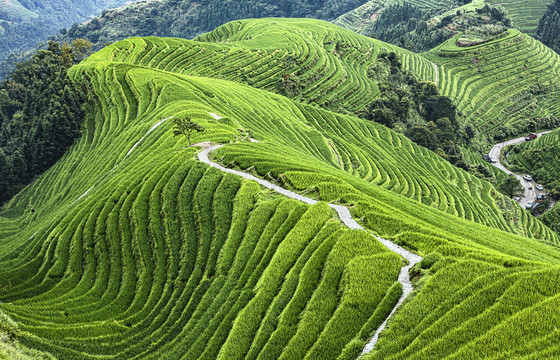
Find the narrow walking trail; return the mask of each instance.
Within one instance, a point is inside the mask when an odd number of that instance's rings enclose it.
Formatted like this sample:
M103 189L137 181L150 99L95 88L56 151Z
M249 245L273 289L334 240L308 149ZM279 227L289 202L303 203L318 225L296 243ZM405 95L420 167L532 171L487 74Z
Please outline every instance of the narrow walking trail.
M377 342L380 333L385 327L388 321L408 296L412 293L413 289L409 273L410 268L422 260L422 257L412 253L394 243L382 238L374 236L390 250L402 256L407 260L409 264L401 269L398 280L403 286L403 292L399 300L390 314L376 332L371 340L368 342L363 350L362 355L366 354L372 350ZM205 163L226 173L234 174L246 179L254 181L267 188L275 191L290 198L298 200L311 205L316 204L316 200L301 195L244 172L226 168L218 164L211 161L208 156L209 153L224 146L225 145L216 145L203 150L198 154L198 158L201 162ZM339 205L329 204L338 214L342 222L350 229L355 229L364 230L364 228L353 219L350 212L346 207Z
M525 137L518 137L520 138L511 139L494 145L490 151L489 155L492 159L496 161L493 165L506 173L514 175L521 183L525 190L524 193L524 197L518 202L523 208L530 201L535 201L539 192L531 183L523 179L521 175L516 174L512 172L503 165L500 161L501 153L504 147L512 145L516 145L525 142ZM550 131L543 132L537 133L538 138L539 137L546 134L552 132Z
M434 63L430 61L433 66L435 70L435 82L436 86L438 84L439 76L439 71L438 66Z
M174 117L172 116L164 119L162 118L159 122L152 126L142 138L134 144L134 146L127 152L126 156L129 156L140 143L153 131L161 125L161 124L170 119Z

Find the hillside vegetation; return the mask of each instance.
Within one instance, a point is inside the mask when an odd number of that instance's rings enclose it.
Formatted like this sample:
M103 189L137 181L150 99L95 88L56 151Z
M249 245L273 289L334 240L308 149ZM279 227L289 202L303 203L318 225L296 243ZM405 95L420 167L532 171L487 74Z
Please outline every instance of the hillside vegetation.
M357 110L369 103L378 92L375 82L362 75L374 62L380 46L390 46L338 28L330 24L296 20L264 19L229 23L194 41L174 39L132 38L106 48L90 57L89 61L110 60L117 62L135 63L140 65L155 64L151 67L197 76L203 68L205 76L238 80L263 89L283 93L283 75L299 76L301 84L306 84L298 98L337 109ZM488 182L480 180L450 165L438 156L412 143L401 135L393 134L398 139L380 143L380 135L361 135L387 131L367 120L361 123L368 127L357 132L347 130L343 133L328 131L321 120L313 125L314 130L324 134L330 147L334 147L337 158L335 165L366 180L455 215L510 231L526 233L518 221L532 221L519 208L498 193ZM423 73L434 68L419 56L394 48L402 53L409 64ZM412 148L404 147L397 152L392 148L395 140L397 145L405 140ZM261 50L271 36L277 47ZM441 171L435 172L432 168L434 160L442 165ZM348 50L341 58L335 50L337 46ZM291 67L286 68L284 59L288 54ZM407 160L403 152L417 153ZM364 52L357 52L358 47L362 49L369 47L364 56ZM338 151L340 139L345 142ZM314 33L306 32L313 25ZM304 44L300 53L300 47L294 44ZM249 34L264 34L253 37ZM371 130L372 126L381 130ZM212 40L218 44L207 43Z
M58 33L61 28L67 27L76 22L82 22L108 8L121 6L129 1L126 0L44 0L0 0L0 62L8 59L9 55L13 54L10 59L12 63L17 58L16 53L33 50L38 43L44 41L50 36ZM3 78L5 70L3 65L0 69ZM10 67L14 64L9 63Z
M270 17L308 17L326 20L330 20L362 4L365 0L322 1L302 0L291 0L279 2L271 0L247 1L238 1L234 2L225 0L214 1L174 0L163 0L137 3L104 12L90 21L83 24L75 24L55 40L62 41L70 41L76 38L86 38L94 44L94 49L98 50L110 43L133 36L145 36L176 37L190 39L209 31L229 21L240 19Z
M17 323L19 343L64 359L242 359L354 359L397 300L402 290L396 281L403 260L382 246L369 232L344 229L326 204L305 205L194 160L199 147L185 148L185 140L173 136L171 118L189 116L207 129L193 136L193 142L207 141L227 144L214 154L216 161L245 170L324 201L344 204L371 231L426 256L414 274L423 275L415 294L391 322L370 358L414 358L509 357L528 354L559 355L554 329L558 326L559 262L558 236L495 191L490 183L479 180L384 126L305 103L306 94L298 101L273 93L269 78L282 78L275 57L293 56L318 69L335 69L330 78L323 75L309 86L330 88L329 79L356 71L353 59L337 62L329 55L307 49L333 48L327 41L370 42L373 55L384 45L316 20L265 19L229 23L196 41L136 37L107 47L70 70L73 80L87 79L92 90L85 133L60 161L11 200L0 214L0 309ZM219 61L230 73L209 66ZM247 132L260 143L247 141ZM349 82L359 90L364 83Z
M536 34L537 38L541 40L544 44L551 48L558 53L560 53L560 1L557 0L549 5L547 10L540 20L539 23Z
M507 158L513 169L520 173L527 173L532 175L537 183L542 184L549 194L556 198L560 195L560 181L558 175L560 172L560 159L558 155L560 152L560 131L556 130L533 141L528 142L515 146L509 154ZM556 205L548 212L541 217L542 221L558 232L560 232L560 206Z
M333 21L335 24L362 34L370 33L373 25L379 16L386 10L391 7L395 7L405 5L416 7L427 13L440 13L453 8L460 6L461 2L453 0L439 0L431 1L415 0L411 1L389 0L371 0L340 16Z
M425 54L427 58L439 65L440 73L438 87L441 93L455 100L458 109L464 116L466 122L474 124L481 132L491 139L499 140L511 136L542 129L554 128L559 124L560 114L560 106L558 94L560 90L560 56L535 39L511 28L504 36L499 36L494 40L476 46L466 47L457 46L456 41L460 34Z
M517 1L515 0L486 0L489 4L498 5L505 9L509 17L513 20L516 27L519 30L530 35L535 35L535 34L539 21L547 9L547 5L550 1L544 0Z

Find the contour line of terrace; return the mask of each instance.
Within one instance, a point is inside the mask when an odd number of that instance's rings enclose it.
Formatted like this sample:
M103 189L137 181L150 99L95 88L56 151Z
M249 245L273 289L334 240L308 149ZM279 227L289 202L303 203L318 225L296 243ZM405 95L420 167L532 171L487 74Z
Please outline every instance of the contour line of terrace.
M386 326L388 321L411 293L414 290L410 279L409 269L423 259L417 255L388 240L375 236L375 238L392 251L404 257L408 262L408 266L402 267L397 280L402 284L403 291L401 296L389 315L377 330L372 338L365 346L360 357L373 349L378 341L379 335ZM301 195L244 172L226 168L210 160L208 156L209 153L224 146L225 145L215 145L201 151L198 155L198 159L202 162L223 172L236 175L248 180L254 181L267 188L275 191L290 198L298 200L311 205L318 203L318 201ZM352 217L349 210L345 207L340 205L328 204L332 209L336 210L341 220L348 228L352 229L365 230L362 226L357 223ZM252 143L258 141L251 139Z

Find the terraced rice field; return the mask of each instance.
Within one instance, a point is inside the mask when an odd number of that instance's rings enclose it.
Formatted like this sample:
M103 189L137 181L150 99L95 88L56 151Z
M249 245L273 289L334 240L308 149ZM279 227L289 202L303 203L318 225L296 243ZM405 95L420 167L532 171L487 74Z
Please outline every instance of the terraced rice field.
M560 159L558 158L560 142L560 131L556 130L548 134L541 136L534 140L528 141L518 145L509 154L507 160L513 164L520 166L523 170L535 176L540 181L551 184L557 180L557 175L560 168Z
M332 22L337 25L356 32L359 33L364 33L367 28L374 22L377 17L386 7L400 3L404 3L405 1L395 0L373 0L367 2L359 7L340 16ZM433 1L423 0L414 0L406 2L423 9L438 9L442 10L447 9L451 9L459 6L458 2L451 0L437 0Z
M355 110L367 104L377 84L362 75L379 51L375 41L369 42L371 56L363 63L351 57L340 58L331 52L333 46L328 39L341 39L339 32L350 37L342 43L368 43L367 38L345 31L339 31L331 24L319 22L317 28L325 31L305 32L309 25L306 21L289 19L280 22L275 19L242 21L229 23L202 37L196 42L176 39L134 38L120 42L92 56L89 61L95 62L108 60L131 63L194 76L204 69L205 76L219 78L223 77L269 91L278 91L278 81L284 71L283 60L288 52L293 59L299 56L299 49L314 49L315 58L325 57L324 61L319 60L300 76L311 80L299 100L337 108L343 107ZM401 136L368 122L360 122L359 127L347 125L349 120L340 116L326 115L308 106L298 107L290 111L280 112L274 107L263 114L264 120L249 127L256 134L262 131L284 138L283 145L303 149L318 136L320 149L312 148L311 154L339 169L344 169L347 173L457 216L523 235L529 235L523 224L534 221L526 213L498 193L489 183L482 181L450 165L431 152L417 146ZM309 140L303 141L284 128L284 124L270 121L275 118L294 118L294 114L310 128ZM402 52L411 68L419 67L421 75L436 71L431 64L415 54ZM536 237L549 240L556 237L543 228ZM273 42L279 49L255 50ZM299 62L309 62L310 55L306 51ZM317 94L328 94L328 100L317 100ZM305 171L317 167L314 158ZM263 34L270 37L270 41L250 34ZM433 166L433 161L442 164L437 171ZM288 51L282 48L302 44ZM200 44L201 40L217 42ZM171 59L180 52L175 61ZM272 34L266 35L265 28Z
M186 75L211 77L245 83L254 87L282 94L281 85L282 75L288 75L297 80L302 87L294 97L308 103L339 110L357 111L369 103L379 94L376 82L367 77L367 71L375 61L381 47L389 51L396 51L401 55L403 64L407 69L413 69L424 80L435 80L435 70L429 61L410 52L376 40L361 36L328 23L296 19L264 19L249 21L245 20L230 22L192 41L179 39L135 38L119 42L116 46L107 48L94 55L94 59L104 59L135 64Z
M516 27L523 32L531 35L535 34L539 21L544 14L550 1L542 0L533 0L529 1L515 0L487 0L487 2L493 5L499 5L505 9L509 17L513 20Z
M560 91L560 56L536 40L516 30L510 29L507 36L482 45L469 48L460 48L455 45L455 38L450 40L424 55L439 65L440 73L438 87L443 94L454 99L458 108L466 117L467 121L473 123L483 133L491 137L495 136L499 138L536 130L528 127L528 119L532 119L538 124L549 124L551 119L560 115L560 104L558 95Z
M383 332L371 358L460 358L464 355L503 358L518 354L556 355L559 350L556 338L560 253L556 234L497 193L491 185L449 165L441 158L380 125L329 111L247 85L251 78L237 82L219 79L190 63L201 58L182 56L193 42L184 41L184 49L147 51L141 45L156 42L150 38L118 42L72 69L73 80L86 82L92 97L84 133L63 159L20 193L0 213L0 311L18 324L17 339L27 347L47 352L61 359L354 359L399 298L401 289L396 280L403 262L367 232L345 229L324 201L312 206L282 197L253 183L211 168L195 159L199 147L185 148L186 140L173 137L171 117L188 115L207 129L192 140L227 144L215 153L215 161L250 172L319 200L344 204L371 233L386 237L426 257L413 274L424 274L413 296ZM180 56L185 75L159 64ZM287 20L276 20L288 34L301 28ZM249 142L239 129L249 130L259 143ZM255 32L250 40L265 41L266 32ZM269 26L271 38L276 39L278 27ZM263 28L263 21L255 21L256 28Z

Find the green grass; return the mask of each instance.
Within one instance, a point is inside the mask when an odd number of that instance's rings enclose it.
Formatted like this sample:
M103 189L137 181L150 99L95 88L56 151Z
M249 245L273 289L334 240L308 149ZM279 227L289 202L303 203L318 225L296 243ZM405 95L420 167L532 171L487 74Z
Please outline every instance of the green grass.
M228 23L195 42L174 39L136 38L114 44L71 69L74 81L87 81L94 94L83 136L56 165L12 199L0 213L0 309L18 324L17 340L24 346L65 359L203 359L352 358L387 315L402 291L396 280L403 260L383 247L370 233L382 235L427 257L416 271L425 275L414 297L401 309L378 344L381 358L404 352L406 356L472 354L475 341L494 355L506 356L510 351L558 351L550 334L558 319L547 315L559 290L555 278L560 260L557 234L498 193L491 184L472 176L383 126L307 104L305 93L295 101L275 93L267 78L277 76L276 57L301 55L310 62L306 77L320 71L332 73L329 79L358 72L360 62L327 54L326 35L359 44L370 40L313 20L263 20ZM346 204L368 232L344 229L324 202L311 206L281 197L255 184L199 163L194 155L200 148L185 148L186 139L173 137L171 119L153 128L162 118L188 115L207 129L194 135L193 142L208 141L227 144L214 154L216 160L248 171L321 200ZM238 129L250 130L260 143L241 142ZM255 49L265 43L268 31L279 48ZM318 88L334 88L324 77L309 83ZM526 323L527 335L513 333L517 325ZM430 345L440 337L447 354ZM411 53L409 65L427 63ZM507 336L519 340L517 348L504 343ZM492 348L490 333L502 339ZM359 94L364 83L351 82ZM326 32L309 33L316 25Z

